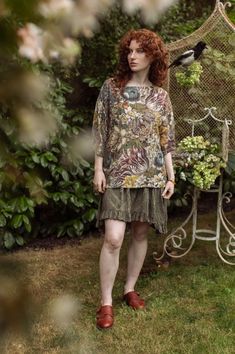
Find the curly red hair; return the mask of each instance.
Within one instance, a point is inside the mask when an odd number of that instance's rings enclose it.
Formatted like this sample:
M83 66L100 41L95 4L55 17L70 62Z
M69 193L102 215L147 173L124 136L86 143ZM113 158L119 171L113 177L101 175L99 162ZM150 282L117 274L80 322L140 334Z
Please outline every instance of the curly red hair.
M129 46L132 40L136 40L141 46L145 52L147 56L151 56L153 58L153 62L151 64L149 72L149 79L153 84L157 86L161 86L166 78L168 65L168 54L164 46L162 39L155 33L147 29L140 29L138 30L131 30L126 33L121 39L119 43L119 61L116 73L114 77L116 83L119 88L124 88L127 83L131 78L132 72L129 66L127 57L129 50Z

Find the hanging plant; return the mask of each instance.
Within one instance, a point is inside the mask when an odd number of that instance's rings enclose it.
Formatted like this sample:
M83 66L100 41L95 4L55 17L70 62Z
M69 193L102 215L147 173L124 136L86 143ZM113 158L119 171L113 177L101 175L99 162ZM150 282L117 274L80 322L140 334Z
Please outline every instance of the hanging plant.
M178 84L183 87L188 87L186 88L192 87L200 82L200 77L203 71L202 66L200 63L195 61L188 67L184 71L176 72L175 76Z
M192 137L188 136L181 141L178 145L178 153L174 162L176 171L178 178L183 180L188 181L197 187L201 189L206 190L210 189L215 182L216 178L221 174L221 168L227 167L224 161L219 155L219 148L217 144L211 144L210 141L206 140L201 136L196 136Z

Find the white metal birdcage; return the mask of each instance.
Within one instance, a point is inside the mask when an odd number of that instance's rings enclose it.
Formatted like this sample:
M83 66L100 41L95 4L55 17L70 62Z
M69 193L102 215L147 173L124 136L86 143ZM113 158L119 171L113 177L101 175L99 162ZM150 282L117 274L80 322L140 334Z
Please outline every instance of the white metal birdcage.
M169 61L171 62L188 49L194 47L198 41L204 41L209 49L213 51L214 58L208 57L207 50L205 50L199 60L203 70L201 75L199 84L191 88L181 88L177 81L175 75L180 69L179 67L172 67L168 72L168 77L167 88L169 92L173 106L176 125L176 141L179 141L190 134L190 127L185 127L185 121L192 119L200 119L204 113L204 107L217 107L217 117L222 120L227 119L231 120L233 124L230 128L230 148L235 149L235 112L234 108L235 102L235 26L228 18L225 11L226 6L232 5L227 2L224 4L217 0L214 11L201 27L187 37L168 44L167 48L170 56ZM212 134L216 127L215 121L213 119L208 123L208 134ZM225 61L230 58L229 62Z
M235 46L235 28L226 16L225 7L232 5L228 3L224 4L217 0L214 11L205 23L191 35L168 45L171 62L186 50L194 46L197 42L202 40L224 59L226 69L223 69L223 65L217 65L217 60L209 62L203 53L204 59L200 59L203 69L200 81L196 88L183 88L179 86L175 74L179 70L177 66L169 71L167 84L173 107L175 119L176 144L186 137L191 136L201 135L206 139L221 146L223 160L227 162L229 149L235 150L235 112L234 108L235 84L234 64L235 60L234 50ZM193 187L191 211L185 221L165 238L162 255L158 257L157 252L153 254L156 261L160 262L167 255L174 258L178 258L187 254L192 248L196 240L214 241L218 255L226 264L235 265L235 228L227 218L224 211L224 202L229 202L232 196L230 192L223 193L223 173L220 174L218 184L203 192L217 193L216 224L214 229L200 229L198 221L198 201L201 191L198 187ZM234 60L226 65L226 56L234 55ZM222 243L221 230L222 225L227 235ZM186 225L191 222L192 228L189 235L186 231ZM229 69L230 75L226 76L222 71Z

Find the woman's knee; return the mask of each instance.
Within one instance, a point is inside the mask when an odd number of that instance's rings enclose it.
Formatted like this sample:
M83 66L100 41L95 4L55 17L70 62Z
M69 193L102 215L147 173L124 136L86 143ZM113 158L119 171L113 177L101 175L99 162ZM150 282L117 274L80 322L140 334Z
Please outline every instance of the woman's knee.
M132 233L132 237L137 241L142 241L146 239L148 234L149 226L149 224L145 222L133 222L131 227Z
M104 244L109 250L109 251L113 252L119 250L121 247L123 240L123 236L122 234L114 233L110 233L112 234L107 234L105 235Z
M123 241L125 230L125 223L120 221L114 220L107 220L106 225L105 232L105 236L104 243L107 248L112 252L120 249Z

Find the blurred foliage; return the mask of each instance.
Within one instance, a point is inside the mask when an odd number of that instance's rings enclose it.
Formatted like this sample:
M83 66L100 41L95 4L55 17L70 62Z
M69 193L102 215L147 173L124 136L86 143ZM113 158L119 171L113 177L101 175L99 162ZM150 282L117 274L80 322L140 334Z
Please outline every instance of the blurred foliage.
M77 111L67 108L65 96L71 92L72 88L58 77L62 75L57 67L56 78L53 84L53 88L50 92L49 102L56 107L61 117L59 133L52 139L49 146L37 148L15 143L14 138L14 131L5 129L1 131L8 140L8 152L5 159L1 158L0 187L0 204L1 208L0 221L1 242L6 248L10 248L16 244L21 246L32 236L55 234L59 237L64 235L79 236L90 228L94 219L97 203L92 191L92 179L93 175L90 163L85 160L81 156L77 157L72 162L67 160L67 156L71 156L69 152L69 142L74 136L78 136L84 124L84 119ZM48 64L43 72L49 71L52 77L52 68Z
M78 57L76 64L73 68L62 68L59 63L45 64L32 64L28 60L20 58L17 51L17 28L28 21L43 22L34 12L37 1L22 1L20 7L18 1L8 0L13 12L0 20L0 74L0 98L1 104L0 115L0 243L9 250L16 245L22 246L32 237L52 235L63 236L80 236L94 228L95 216L98 201L92 190L93 168L89 159L80 155L71 153L71 142L82 134L91 126L94 107L100 86L107 77L112 75L117 63L117 42L124 33L131 28L140 28L145 27L158 32L167 43L190 34L203 23L213 9L214 1L190 1L182 0L176 5L171 7L156 25L148 25L144 24L139 13L132 16L123 13L119 6L115 5L101 21L99 29L92 38L77 37L82 49L82 55ZM19 140L22 121L27 125L26 112L42 120L48 137L45 144L39 145L28 144ZM188 204L184 196L187 187L182 180L176 186L176 192L170 204L179 207ZM48 84L42 89L38 81L35 87L34 82L25 85L25 73L31 73L38 78L43 73ZM18 110L23 110L22 117L17 116ZM230 170L229 184L233 184ZM42 99L35 99L36 92ZM50 121L52 115L55 126ZM231 17L235 15L231 10Z

